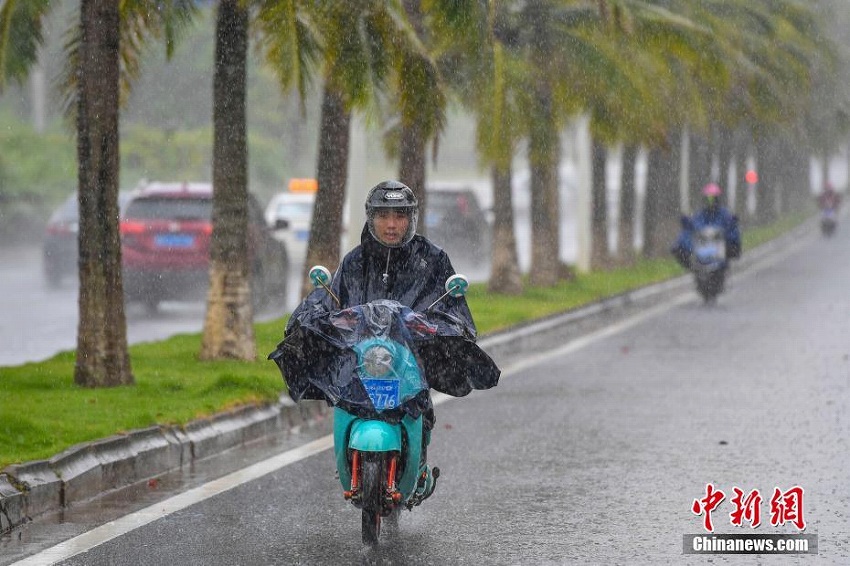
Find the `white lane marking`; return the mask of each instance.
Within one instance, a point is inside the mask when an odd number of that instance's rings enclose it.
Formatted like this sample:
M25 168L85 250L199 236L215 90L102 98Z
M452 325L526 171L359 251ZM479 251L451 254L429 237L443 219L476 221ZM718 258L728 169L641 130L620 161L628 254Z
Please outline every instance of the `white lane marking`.
M59 562L91 549L129 532L202 501L254 480L330 448L333 443L333 435L328 435L304 445L242 469L103 525L13 564L13 566L42 566Z
M333 435L328 435L302 446L265 460L106 524L17 562L10 566L40 566L57 563L89 550L136 529L195 504L266 475L328 449L333 446ZM575 339L556 349L529 356L503 368L502 377L507 377L556 357L570 354L601 340L622 332L647 320L695 299L694 291L688 291L662 304L595 332ZM744 278L778 261L778 257L762 259L735 278ZM436 405L455 398L445 394L432 392L432 402Z

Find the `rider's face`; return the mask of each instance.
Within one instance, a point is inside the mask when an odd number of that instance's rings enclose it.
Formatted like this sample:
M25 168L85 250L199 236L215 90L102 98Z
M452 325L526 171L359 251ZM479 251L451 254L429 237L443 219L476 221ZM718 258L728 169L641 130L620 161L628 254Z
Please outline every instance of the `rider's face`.
M405 212L397 210L378 210L375 214L373 224L376 237L385 245L397 245L401 243L408 229L410 222L410 216Z

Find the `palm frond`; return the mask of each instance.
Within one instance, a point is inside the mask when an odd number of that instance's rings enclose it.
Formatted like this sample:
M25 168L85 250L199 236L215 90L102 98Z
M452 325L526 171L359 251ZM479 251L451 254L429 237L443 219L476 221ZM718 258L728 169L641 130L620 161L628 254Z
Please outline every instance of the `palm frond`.
M44 42L43 29L43 19L51 7L50 0L6 0L0 4L0 93L9 80L21 83L28 76L30 68L37 62L39 49Z

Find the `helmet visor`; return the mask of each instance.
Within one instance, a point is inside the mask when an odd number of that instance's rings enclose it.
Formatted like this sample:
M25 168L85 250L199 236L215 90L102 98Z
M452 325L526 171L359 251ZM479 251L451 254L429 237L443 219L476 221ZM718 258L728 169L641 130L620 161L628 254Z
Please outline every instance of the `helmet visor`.
M367 210L367 225L371 236L386 247L400 247L411 241L416 232L418 217L418 212L415 208L407 207L374 207Z

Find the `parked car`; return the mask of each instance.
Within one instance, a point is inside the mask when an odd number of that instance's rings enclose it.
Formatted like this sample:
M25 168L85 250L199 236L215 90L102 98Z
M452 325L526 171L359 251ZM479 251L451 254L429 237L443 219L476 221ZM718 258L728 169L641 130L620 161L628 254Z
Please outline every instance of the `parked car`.
M312 215L315 198L315 193L309 192L301 193L283 192L275 195L269 202L265 210L265 218L267 223L272 229L275 238L284 243L292 263L302 264L306 258L306 254Z
M166 300L203 300L209 283L209 253L212 231L212 185L205 183L151 183L137 191L127 205L122 217L121 228L125 298L129 302L141 302L150 310L156 310L160 302ZM273 237L263 218L262 210L255 198L250 194L248 217L249 251L251 262L254 305L258 309L272 301L285 301L289 259L285 247Z
M481 207L475 192L471 188L447 186L429 186L427 190L427 199L424 222L429 239L447 251L452 258L458 257L462 261L478 267L490 260L492 229L486 213Z
M79 214L77 192L68 197L52 214L47 222L44 240L42 246L42 262L44 283L50 288L58 288L66 277L77 275ZM119 209L122 210L132 195L132 191L119 191Z

